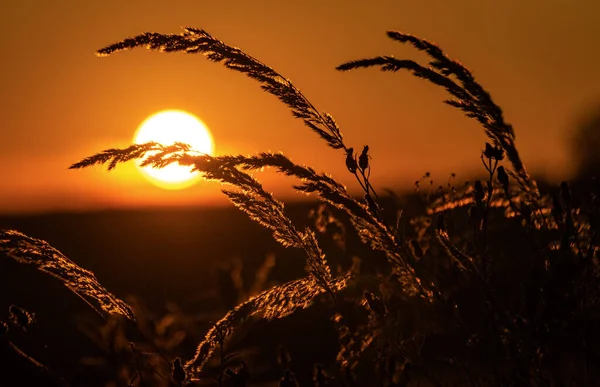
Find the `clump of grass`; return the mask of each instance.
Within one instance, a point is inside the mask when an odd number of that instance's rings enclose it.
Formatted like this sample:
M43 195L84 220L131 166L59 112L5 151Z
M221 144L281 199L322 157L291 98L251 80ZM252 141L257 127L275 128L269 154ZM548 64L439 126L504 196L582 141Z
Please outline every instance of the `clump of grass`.
M415 230L399 233L401 209L394 225L386 223L381 202L370 179L369 147L365 146L359 155L344 140L340 129L332 116L317 109L289 80L258 60L198 29L187 28L180 34L145 33L98 50L102 56L137 47L163 51L199 54L258 81L263 89L277 97L330 147L339 151L364 193L362 198L352 197L343 186L330 176L294 162L280 153L260 153L253 156L211 156L196 153L185 144L164 145L153 143L134 145L124 149L109 149L71 165L75 169L107 164L108 170L133 159L143 159L142 164L160 168L173 163L191 167L206 179L232 187L222 190L229 200L254 220L270 230L281 245L304 251L308 276L266 290L233 308L209 330L193 357L184 363L178 359L172 364L172 375L178 386L198 380L208 359L242 321L256 315L271 321L308 307L319 294L326 294L333 306L331 320L338 329L340 347L336 365L316 367L314 382L321 386L333 377L348 384L405 385L425 379L435 385L443 385L442 381L474 385L541 385L576 382L589 386L597 376L592 364L600 358L595 349L600 346L599 265L598 197L591 193L574 204L569 183L544 193L526 170L516 146L514 129L505 120L501 109L465 66L447 56L437 45L412 35L390 30L388 38L411 45L431 57L428 65L387 56L356 60L337 66L343 71L372 67L394 72L405 70L445 89L453 98L444 102L479 122L490 140L480 155L488 177L458 190L451 189L431 197L424 214L408 221ZM315 196L345 215L361 240L373 250L373 255L360 258L364 261L374 258L376 252L385 256L387 264L373 272L361 272L355 264L345 273L334 276L313 228L298 229L286 215L282 204L248 173L268 166L299 181L293 188ZM131 316L125 306L113 299L101 302L101 309ZM237 371L229 370L229 376L242 386L248 381L245 364ZM106 297L102 291L76 288L77 282L72 287L97 301ZM280 385L296 384L288 373L280 380ZM68 260L52 258L59 264L73 269ZM67 274L59 277L69 286L74 280ZM16 246L13 255L30 246Z
M307 304L293 297L312 301L314 288L332 295L345 286L347 279L341 277L337 286L333 286L331 272L311 230L297 231L284 214L282 205L245 171L271 166L283 173L300 179L302 184L294 186L299 191L318 195L321 199L347 214L362 241L387 255L390 271L379 279L379 296L367 290L363 303L370 315L369 333L359 326L352 332L340 313L335 319L340 329L340 367L355 368L359 358L372 346L386 344L386 358L401 356L403 378L408 378L408 365L426 367L440 362L434 356L422 354L422 343L417 353L392 340L403 326L397 315L407 310L398 299L406 298L432 312L435 320L451 319L443 334L464 340L463 345L477 341L476 348L488 344L497 349L490 353L493 373L498 381L508 375L516 380L538 383L549 369L541 359L564 343L555 343L551 334L566 334L565 328L554 327L547 318L549 311L581 315L575 319L562 314L563 323L569 326L590 312L589 308L570 308L555 299L547 299L550 288L570 282L569 297L577 292L580 301L594 306L598 291L578 293L581 288L595 282L597 242L597 230L591 230L579 211L572 208L563 187L562 203L541 194L536 183L527 172L516 147L514 129L505 120L501 109L465 66L449 57L435 44L408 34L392 31L387 34L392 40L410 44L432 58L427 67L414 61L385 56L348 62L337 67L344 71L375 66L386 72L404 70L444 88L453 98L444 102L478 121L490 139L481 157L489 177L484 185L478 181L461 191L444 194L430 204L428 214L437 216L434 239L425 238L426 230L421 230L419 239L399 240L397 230L383 222L375 191L370 180L368 145L359 156L344 141L340 130L332 116L319 112L291 82L272 69L236 48L230 47L202 30L187 28L177 36L148 33L124 40L100 50L101 56L141 46L168 52L201 53L209 59L257 80L263 89L279 98L332 148L343 150L347 166L365 193L363 202L352 198L343 186L327 175L317 173L311 168L297 165L281 154L264 153L250 157L191 155L183 145L168 147L152 144L133 146L125 150L109 150L76 163L71 168L82 168L109 162L109 169L130 158L143 158L147 150L158 147L161 152L146 158L143 163L159 168L173 162L190 166L208 179L233 185L238 191L223 190L227 197L252 218L272 230L275 238L284 245L304 249L310 278L283 285L273 293L269 290L232 310L211 332L220 332L233 326L232 322L258 312L279 311L265 316L278 317ZM504 208L508 217L519 217L532 249L524 253L527 296L539 301L536 306L529 300L514 302L514 292L498 279L499 273L506 274L498 260L502 253L489 250L489 224L494 208ZM460 236L452 236L446 225L452 212L467 206L473 226L472 248L459 248ZM443 275L458 275L466 282L449 286L425 264L426 254L423 245L431 255L436 240L439 248L436 255L449 258L450 267ZM210 331L194 358L185 365L188 371L197 374L216 341ZM568 279L551 268L559 263L587 262L585 270ZM553 256L554 237L549 230L562 230L561 259ZM501 355L502 347L513 363L501 373L494 364ZM447 354L455 362L462 362L468 377L473 380L463 351ZM418 329L409 333L410 340L432 333ZM473 307L483 313L483 318L466 319ZM462 292L475 290L479 293L467 302ZM388 370L387 377L392 382L397 372ZM303 293L301 284L312 290ZM499 165L506 157L510 163ZM489 362L478 366L489 368Z

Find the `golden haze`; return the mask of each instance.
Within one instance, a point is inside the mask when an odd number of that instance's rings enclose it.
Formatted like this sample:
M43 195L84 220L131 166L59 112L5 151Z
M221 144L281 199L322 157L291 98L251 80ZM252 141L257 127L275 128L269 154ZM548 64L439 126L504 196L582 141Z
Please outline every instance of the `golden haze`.
M78 171L67 170L73 162L107 148L128 146L135 129L150 113L170 108L183 109L201 118L211 128L219 153L249 154L265 150L282 151L296 161L329 172L352 188L355 184L345 169L343 156L327 147L274 97L261 91L255 82L198 56L178 54L169 55L137 50L102 58L95 57L94 51L125 37L148 31L178 34L182 25L198 27L260 59L291 79L320 109L335 115L349 144L359 148L368 143L372 156L372 181L379 186L407 188L427 170L442 183L452 171L465 178L480 170L479 153L485 139L481 127L442 103L444 92L406 74L383 74L376 71L335 72L335 66L352 59L389 54L399 57L420 58L415 51L386 39L385 30L397 29L433 40L471 69L505 112L507 121L515 125L517 144L530 171L559 179L568 175L569 167L564 139L584 109L597 101L600 79L597 70L600 2L524 2L517 0L498 2L360 2L215 2L181 1L174 5L164 1L118 2L65 0L60 2L4 1L0 7L0 31L3 37L0 67L0 104L3 118L0 142L0 213L115 207L225 203L217 185L202 182L186 190L169 192L148 184L131 163L109 174L100 168ZM291 195L290 181L270 174L260 179L283 197Z

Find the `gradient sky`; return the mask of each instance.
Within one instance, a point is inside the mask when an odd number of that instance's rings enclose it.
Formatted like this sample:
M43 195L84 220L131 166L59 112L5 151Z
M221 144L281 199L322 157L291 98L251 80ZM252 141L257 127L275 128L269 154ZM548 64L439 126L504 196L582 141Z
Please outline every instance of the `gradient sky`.
M178 34L181 26L198 27L262 60L292 80L319 109L334 114L348 143L358 149L368 143L372 153L372 180L375 186L407 188L427 170L442 184L452 171L467 179L482 168L478 155L486 139L480 126L441 102L447 95L441 90L405 73L381 73L373 69L342 73L333 69L344 61L385 54L424 61L423 55L385 37L387 29L409 32L438 43L450 55L468 66L505 112L506 120L515 126L518 148L530 172L558 179L567 178L570 168L565 140L583 114L600 101L599 2L567 0L455 1L209 1L5 0L0 3L0 100L2 125L0 131L0 213L224 202L217 183L203 183L184 191L164 191L149 184L130 163L109 174L102 169L68 170L70 164L105 148L128 146L138 125L151 114L164 109L184 109L200 117L211 129L218 154L234 153L248 154L265 150L282 151L295 160L332 174L353 189L354 184L344 165L344 156L328 147L289 112L276 98L261 91L255 82L199 56L151 52L140 49L103 58L95 57L95 50L126 37L146 31ZM291 181L268 173L257 176L274 192L289 198Z

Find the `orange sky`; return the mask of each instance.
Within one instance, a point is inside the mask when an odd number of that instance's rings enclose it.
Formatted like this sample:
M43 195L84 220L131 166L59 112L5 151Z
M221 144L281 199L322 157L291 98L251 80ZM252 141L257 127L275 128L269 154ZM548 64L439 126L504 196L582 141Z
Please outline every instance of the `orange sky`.
M373 69L342 73L333 69L344 61L378 55L392 55L422 60L424 56L386 38L384 31L394 29L418 35L439 43L448 54L466 64L504 110L507 121L514 125L521 155L530 171L559 179L568 177L568 153L563 141L585 111L600 99L599 1L375 1L369 2L347 1L190 1L6 0L0 4L0 100L2 123L0 134L0 213L76 209L223 202L218 185L203 183L184 191L163 191L147 183L130 163L109 174L100 168L68 171L68 165L105 148L128 146L138 125L149 115L165 108L184 109L198 116L211 128L218 153L250 153L267 150L283 151L295 161L329 172L352 188L354 184L344 165L344 156L329 148L299 121L276 98L261 91L255 82L199 56L150 52L139 49L99 59L93 52L117 40L146 31L177 34L184 25L200 28L262 60L292 80L318 108L335 115L348 143L358 149L368 143L372 153L372 180L376 187L408 187L427 170L442 184L452 171L465 178L480 170L479 152L486 138L478 126L441 102L446 93L405 73L381 73ZM266 174L267 188L287 196L291 180Z

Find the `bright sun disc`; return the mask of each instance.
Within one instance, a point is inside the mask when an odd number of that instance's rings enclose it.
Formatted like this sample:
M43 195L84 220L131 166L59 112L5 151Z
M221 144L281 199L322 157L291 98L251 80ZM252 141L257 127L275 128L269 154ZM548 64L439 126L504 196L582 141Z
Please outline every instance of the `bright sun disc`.
M194 151L210 155L214 154L214 144L208 128L201 120L189 113L178 110L165 110L157 113L147 118L139 127L134 137L134 143L140 144L152 141L165 145L171 145L177 142L189 144ZM181 166L175 163L159 169L150 166L140 167L141 160L136 164L144 176L157 186L167 189L180 189L188 187L196 183L200 178L199 172L191 172L191 167Z

